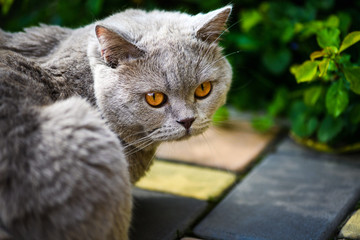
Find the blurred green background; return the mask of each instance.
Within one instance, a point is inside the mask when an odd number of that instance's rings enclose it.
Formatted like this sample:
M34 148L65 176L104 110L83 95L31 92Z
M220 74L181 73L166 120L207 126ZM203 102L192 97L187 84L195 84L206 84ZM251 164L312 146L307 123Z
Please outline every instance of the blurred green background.
M274 124L275 118L280 117L296 119L291 109L301 108L297 102L301 100L309 84L298 84L290 69L293 64L300 64L309 58L310 53L316 50L321 50L317 33L324 29L339 29L340 33L339 38L343 39L350 31L360 30L360 1L310 0L301 1L251 0L235 0L231 2L234 7L229 23L229 31L223 38L222 44L234 69L234 79L227 103L239 110L259 113L259 117L254 117L253 126L261 131L265 131ZM19 31L25 27L37 25L40 23L53 24L75 28L105 17L115 12L129 8L176 10L184 11L193 14L210 11L229 4L229 1L219 0L180 0L176 1L160 0L134 0L130 1L116 0L61 0L55 1L33 0L0 0L1 9L0 22L0 28L10 31ZM359 65L359 45L351 48L351 58L352 64ZM292 123L292 129L298 127L298 132L307 127L302 123ZM351 133L353 137L360 132L357 121ZM310 137L314 133L310 131L305 137ZM319 121L325 116L319 116Z

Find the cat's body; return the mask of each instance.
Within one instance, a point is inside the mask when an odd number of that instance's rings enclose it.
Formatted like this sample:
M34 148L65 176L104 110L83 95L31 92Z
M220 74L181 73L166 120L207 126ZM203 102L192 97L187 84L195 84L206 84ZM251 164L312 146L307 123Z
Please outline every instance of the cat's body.
M205 15L201 14L194 16L173 12L149 12L130 10L116 14L96 23L75 30L53 26L43 26L29 29L25 32L12 34L0 31L0 225L15 239L41 240L46 239L126 239L131 217L131 184L143 176L150 165L157 146L163 141L181 140L203 132L209 126L211 116L219 106L223 104L230 85L231 71L229 64L222 56L217 40L222 33L231 8L227 7ZM162 103L152 105L160 96ZM212 87L205 93L204 86Z

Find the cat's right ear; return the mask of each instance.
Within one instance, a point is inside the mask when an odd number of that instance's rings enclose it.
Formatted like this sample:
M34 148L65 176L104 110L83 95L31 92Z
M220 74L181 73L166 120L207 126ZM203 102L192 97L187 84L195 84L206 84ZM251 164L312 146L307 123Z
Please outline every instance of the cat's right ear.
M113 68L117 67L120 61L135 59L142 57L146 53L140 49L134 44L127 40L127 37L105 27L98 24L95 28L96 35L101 47L101 55L109 66Z
M205 42L208 42L209 44L216 43L220 40L220 37L226 29L226 23L232 10L232 5L227 6L219 9L208 13L206 14L200 14L197 18L199 22L197 23L201 26L200 27L196 32L196 37L201 40Z

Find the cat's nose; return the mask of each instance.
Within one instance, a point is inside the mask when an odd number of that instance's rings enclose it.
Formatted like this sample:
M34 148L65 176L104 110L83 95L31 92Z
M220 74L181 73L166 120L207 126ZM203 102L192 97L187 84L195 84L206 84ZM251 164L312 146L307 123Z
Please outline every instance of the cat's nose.
M189 129L194 121L195 121L195 118L186 118L179 121L175 121L180 124L187 130L189 130Z

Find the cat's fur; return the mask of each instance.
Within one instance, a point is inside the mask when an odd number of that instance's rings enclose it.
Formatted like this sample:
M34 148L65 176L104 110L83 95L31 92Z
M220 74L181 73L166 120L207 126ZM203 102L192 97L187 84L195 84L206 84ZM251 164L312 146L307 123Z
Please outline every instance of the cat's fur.
M175 12L129 10L114 15L90 25L75 30L53 26L43 26L31 28L19 33L8 33L0 30L0 224L14 240L77 239L127 239L131 215L131 184L143 176L150 165L157 146L164 141L181 140L201 133L209 126L212 114L224 103L231 79L231 67L222 54L218 42L232 7L226 7L206 14L191 15ZM145 93L154 91L166 93L168 100L161 108L154 108L145 102ZM213 89L207 98L199 100L194 97L194 90L205 81L211 81ZM188 130L181 123L184 119L195 119Z

